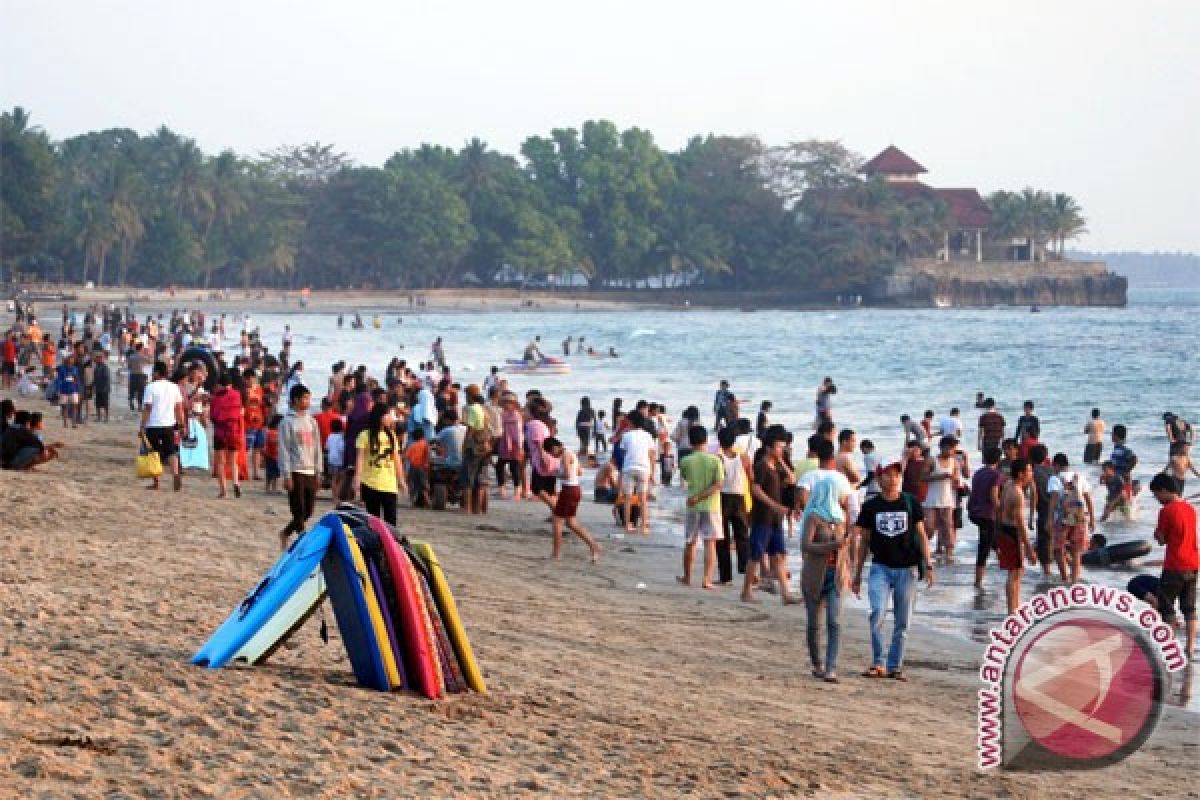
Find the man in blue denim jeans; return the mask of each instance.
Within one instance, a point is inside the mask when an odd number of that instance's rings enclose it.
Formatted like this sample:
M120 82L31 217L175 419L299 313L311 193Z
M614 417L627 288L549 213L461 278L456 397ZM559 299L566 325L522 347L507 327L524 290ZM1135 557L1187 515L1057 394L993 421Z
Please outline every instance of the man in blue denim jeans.
M872 664L863 676L874 678L907 679L903 670L903 654L908 623L915 596L916 582L915 567L923 567L927 584L933 586L934 577L920 503L914 498L901 492L903 465L897 462L876 468L881 493L865 502L858 516L859 545L852 589L857 596L861 596L862 572L868 549L873 557L868 580L872 653ZM885 666L882 633L889 595L892 599L895 618L893 632Z

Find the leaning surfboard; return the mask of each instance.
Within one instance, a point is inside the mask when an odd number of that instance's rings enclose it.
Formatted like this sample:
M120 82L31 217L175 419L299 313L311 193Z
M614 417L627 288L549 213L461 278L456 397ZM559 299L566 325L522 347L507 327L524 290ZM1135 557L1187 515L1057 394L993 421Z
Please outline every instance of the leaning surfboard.
M262 664L300 628L315 612L326 596L325 582L319 563L288 600L268 621L234 656L233 662L254 665Z
M486 687L447 580L431 545L426 541L410 540L412 549L428 568L432 593L456 656L468 685L476 692L486 693Z
M272 620L282 607L288 603L326 556L336 529L340 532L341 524L337 517L322 517L312 529L296 539L288 550L193 657L191 663L215 669L225 665Z
M403 684L398 672L391 643L378 598L375 592L365 560L354 536L349 527L344 525L344 530L355 570L360 578L373 633L380 652L389 688L401 688Z
M397 623L403 642L403 650L407 674L414 688L432 700L441 697L439 674L433 643L427 633L426 619L418 599L419 591L408 556L382 520L372 517L369 522L372 529L379 534L385 558L392 576L401 618Z
M339 518L333 514L327 514L322 520L333 520L336 528L331 535L330 545L322 564L328 594L354 674L360 685L384 691L390 690L391 686L367 600L368 579L356 569L351 544L352 538ZM388 647L385 639L383 646Z

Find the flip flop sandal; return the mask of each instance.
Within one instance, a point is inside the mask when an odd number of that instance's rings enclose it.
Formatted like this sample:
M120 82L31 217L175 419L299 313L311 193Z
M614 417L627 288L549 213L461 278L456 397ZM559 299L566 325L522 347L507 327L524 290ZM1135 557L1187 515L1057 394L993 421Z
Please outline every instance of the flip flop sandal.
M823 680L827 683L836 684L840 683L839 679L837 675L826 675Z
M886 677L888 676L883 667L877 666L873 666L862 673L862 676L867 678L878 679Z

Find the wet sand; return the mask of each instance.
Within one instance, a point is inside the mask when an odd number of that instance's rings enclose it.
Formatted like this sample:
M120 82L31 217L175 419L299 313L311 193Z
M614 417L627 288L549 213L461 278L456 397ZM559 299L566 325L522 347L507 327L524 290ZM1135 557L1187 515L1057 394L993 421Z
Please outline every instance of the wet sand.
M495 502L488 517L401 509L401 528L436 545L492 693L429 701L407 692L383 694L356 688L332 620L330 643L322 644L315 619L264 667L206 671L188 666L188 659L273 562L287 503L252 486L241 500L217 500L212 479L189 475L182 494L145 492L132 477L133 420L120 410L111 424L48 433L69 443L63 460L36 474L0 473L0 605L0 769L6 777L0 795L51 797L462 797L821 796L1186 797L1195 793L1196 716L1170 708L1147 746L1120 765L1099 771L1064 774L981 773L974 767L978 646L926 629L910 634L907 684L858 678L869 653L864 611L843 613L842 684L830 686L809 677L801 607L783 608L766 595L761 606L740 605L733 588L708 592L676 586L678 552L666 537L604 543L603 563L592 568L580 543L568 539L563 562L550 563L547 513L535 503ZM609 533L608 508L585 502L583 508L593 531Z

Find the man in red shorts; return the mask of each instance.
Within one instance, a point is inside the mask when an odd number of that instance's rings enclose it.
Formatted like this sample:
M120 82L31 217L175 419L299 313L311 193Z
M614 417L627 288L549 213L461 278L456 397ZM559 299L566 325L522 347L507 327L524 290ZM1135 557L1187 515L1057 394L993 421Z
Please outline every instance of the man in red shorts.
M1036 553L1030 541L1026 522L1028 515L1025 491L1034 478L1032 468L1024 459L1017 458L1010 464L1010 476L1001 493L995 538L996 548L1000 567L1007 571L1006 596L1008 613L1013 613L1020 604L1020 589L1024 566L1022 556L1023 552L1031 566L1038 564Z

